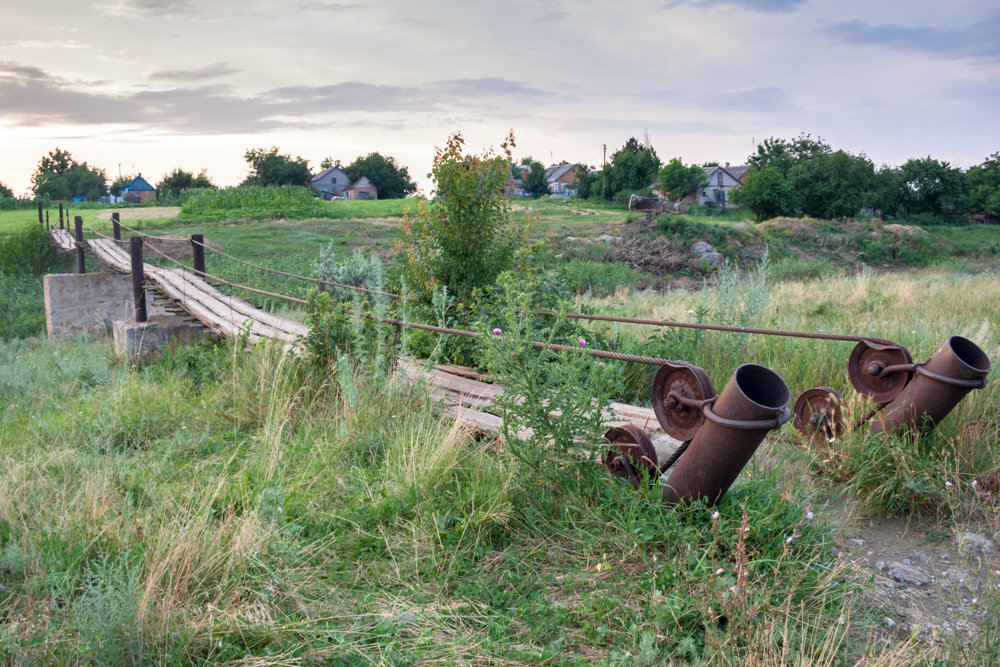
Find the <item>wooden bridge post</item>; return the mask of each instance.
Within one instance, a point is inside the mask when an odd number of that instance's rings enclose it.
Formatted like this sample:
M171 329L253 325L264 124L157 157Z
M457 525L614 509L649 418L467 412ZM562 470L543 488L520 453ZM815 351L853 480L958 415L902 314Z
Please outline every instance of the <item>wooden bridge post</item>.
M59 228L62 229L64 228L64 218L63 205L61 202L59 205Z
M136 322L147 322L146 302L144 286L143 247L143 238L140 236L132 236L130 240L131 275L132 283L132 290Z
M113 237L116 241L120 241L121 239L120 214L117 211L112 213L111 218L113 230Z
M40 225L44 224L43 217L43 205L41 200L37 201L38 219Z
M196 275L203 279L205 278L205 265L204 242L204 235L200 234L192 234L189 239L192 250L193 268Z
M45 215L45 221L46 229L51 231L51 227L49 217L49 212L50 211L46 210Z
M84 240L83 235L83 223L82 216L76 216L74 221L76 246L77 266L77 273L81 274L85 273L85 260L83 244Z

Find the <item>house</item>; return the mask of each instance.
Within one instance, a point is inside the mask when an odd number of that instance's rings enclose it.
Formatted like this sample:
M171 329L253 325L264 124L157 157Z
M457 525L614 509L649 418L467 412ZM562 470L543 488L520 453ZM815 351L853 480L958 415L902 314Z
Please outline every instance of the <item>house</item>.
M121 188L121 198L125 201L133 203L144 203L157 200L157 190L144 179L140 172L137 177L127 185Z
M377 199L377 188L365 177L363 176L356 181L344 190L344 196L349 200L372 200Z
M509 196L514 197L523 197L530 196L523 190L523 180L527 175L530 169L529 165L513 165L511 168L511 175L508 179L506 186L506 191Z
M350 184L350 180L346 171L339 166L333 166L322 171L311 179L311 186L320 193L323 198L327 200L337 196L343 196L343 194Z
M723 166L703 167L706 173L705 184L700 189L698 204L716 206L726 208L735 208L734 204L729 204L729 195L732 190L741 186L749 169L748 165L732 166L728 162Z
M576 194L576 190L573 184L575 180L579 165L564 163L563 164L552 166L545 170L545 177L551 194L570 196Z

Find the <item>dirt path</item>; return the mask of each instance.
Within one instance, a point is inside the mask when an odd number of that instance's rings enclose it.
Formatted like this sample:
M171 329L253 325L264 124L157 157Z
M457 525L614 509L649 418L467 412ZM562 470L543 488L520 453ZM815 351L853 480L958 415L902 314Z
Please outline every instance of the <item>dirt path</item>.
M159 207L128 208L118 209L104 209L96 216L100 219L110 219L113 212L117 211L121 220L132 219L165 218L176 217L180 212L180 207L174 206L163 206Z

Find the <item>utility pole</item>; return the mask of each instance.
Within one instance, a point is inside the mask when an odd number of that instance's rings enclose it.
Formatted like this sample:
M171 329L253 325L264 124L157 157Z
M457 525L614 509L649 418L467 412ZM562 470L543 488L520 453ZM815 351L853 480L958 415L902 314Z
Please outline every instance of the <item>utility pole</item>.
M606 144L602 144L603 153L602 164L602 198L606 197Z

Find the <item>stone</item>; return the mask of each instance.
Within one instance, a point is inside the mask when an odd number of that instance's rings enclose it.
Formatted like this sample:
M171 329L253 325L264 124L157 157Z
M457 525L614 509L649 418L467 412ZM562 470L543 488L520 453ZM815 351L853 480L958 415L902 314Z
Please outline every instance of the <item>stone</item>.
M931 576L922 569L918 567L898 562L890 562L888 565L890 577L898 582L914 586L922 586L931 583Z
M704 241L698 241L691 245L691 254L697 259L702 261L707 265L712 267L721 266L724 262L724 257L719 253L708 243Z
M963 553L968 554L976 553L985 554L992 553L995 547L992 541L980 535L971 532L961 533L957 538L958 547Z
M127 356L133 361L155 357L169 349L196 343L206 331L204 326L175 315L164 315L155 317L149 317L147 322L140 322L116 320L113 324L115 351L118 356Z
M887 627L891 629L896 627L897 624L892 618L888 617L883 617L883 622Z
M916 551L907 559L910 564L915 562L924 563L929 563L930 559L927 555L920 551Z

